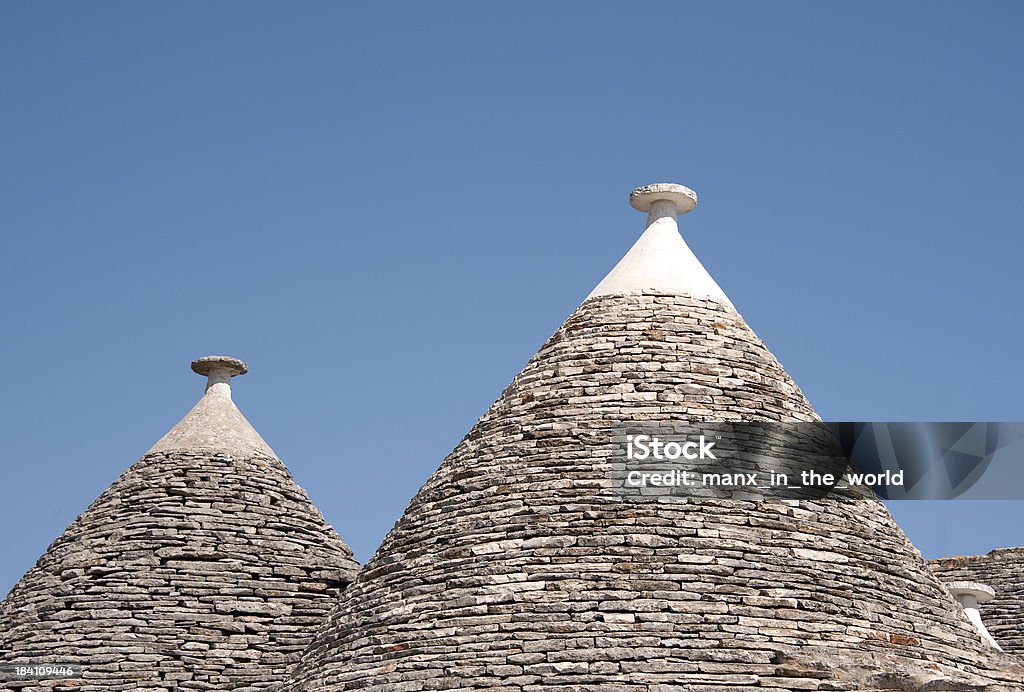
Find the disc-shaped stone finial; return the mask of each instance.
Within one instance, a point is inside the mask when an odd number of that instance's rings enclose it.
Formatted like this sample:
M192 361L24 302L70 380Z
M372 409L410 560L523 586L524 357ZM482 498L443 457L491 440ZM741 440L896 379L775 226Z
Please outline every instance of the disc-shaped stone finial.
M972 597L978 604L990 601L995 595L995 591L988 585L976 582L960 581L946 583L945 586L956 599L960 601L962 596Z
M686 213L694 209L697 204L697 196L694 191L682 185L671 183L655 183L634 189L630 194L630 203L633 208L645 212L651 212L654 204L659 201L671 201L675 207L676 214Z
M233 357L212 355L202 357L192 361L191 368L195 373L209 377L214 371L226 371L232 377L247 373L247 367L244 361Z

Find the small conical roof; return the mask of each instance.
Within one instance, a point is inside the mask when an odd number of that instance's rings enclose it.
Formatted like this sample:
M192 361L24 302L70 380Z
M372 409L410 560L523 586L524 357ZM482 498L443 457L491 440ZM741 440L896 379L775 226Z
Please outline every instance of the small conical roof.
M991 588L995 595L980 607L983 622L986 628L1004 651L1024 658L1024 547L996 549L984 555L940 558L929 562L933 570L944 583L962 581L979 582Z
M0 662L56 662L81 665L84 689L107 690L163 689L256 689L280 681L358 569L352 553L231 400L230 378L247 370L242 360L212 355L193 362L193 370L208 377L206 394L185 417L71 524L15 586L0 607Z
M425 484L302 656L286 690L565 690L655 692L672 690L917 689L926 684L992 684L1007 690L1024 680L1024 670L993 655L879 501L835 498L797 500L673 499L639 503L605 491L623 425L637 422L818 420L802 393L679 238L675 216L694 207L695 195L681 186L661 184L634 191L632 204L649 212L647 231L636 245L544 345Z

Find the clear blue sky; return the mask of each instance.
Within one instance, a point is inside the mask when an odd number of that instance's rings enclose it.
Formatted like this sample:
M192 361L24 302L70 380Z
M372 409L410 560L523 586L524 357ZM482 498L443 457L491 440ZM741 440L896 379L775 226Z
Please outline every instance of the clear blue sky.
M358 554L367 560L419 486L528 359L640 234L644 219L625 202L632 186L667 179L697 190L702 204L681 225L691 246L825 418L836 420L1020 420L1024 376L1021 315L1024 200L1024 53L1019 49L1024 7L1020 2L672 3L56 3L35 1L0 4L0 297L4 314L0 592L7 590L81 510L181 417L202 393L203 382L187 368L192 357L219 352L247 359L252 372L235 383L235 400ZM904 503L893 511L928 557L1023 543L1024 503Z

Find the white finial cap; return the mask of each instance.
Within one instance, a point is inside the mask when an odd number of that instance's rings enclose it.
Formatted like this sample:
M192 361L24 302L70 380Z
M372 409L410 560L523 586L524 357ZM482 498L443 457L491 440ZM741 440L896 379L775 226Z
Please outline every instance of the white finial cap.
M989 602L995 595L995 591L988 585L976 582L959 581L945 583L945 585L952 595L959 600L964 597L972 598L979 604Z
M694 191L684 186L673 183L657 183L635 188L630 194L630 205L637 210L651 213L656 202L663 201L671 202L674 206L676 215L683 214L693 210L697 204L698 198Z
M995 595L994 589L983 583L964 581L946 582L945 587L959 603L968 619L975 627L982 638L992 647L1001 650L999 643L991 636L984 623L981 616L979 605L990 601Z
M215 370L225 370L232 376L245 374L248 370L246 364L241 360L236 358L225 356L210 355L202 357L192 361L191 368L195 373L206 376L210 376Z

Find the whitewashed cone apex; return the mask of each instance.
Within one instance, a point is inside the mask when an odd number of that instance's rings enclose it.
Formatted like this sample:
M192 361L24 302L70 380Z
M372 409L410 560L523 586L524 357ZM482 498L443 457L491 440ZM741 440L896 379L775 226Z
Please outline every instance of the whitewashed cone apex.
M710 299L731 307L732 303L694 254L680 234L676 217L695 209L697 202L697 194L687 187L672 183L657 183L633 189L630 195L630 203L636 210L648 212L646 230L628 252L588 296L588 299L600 296L657 293Z

